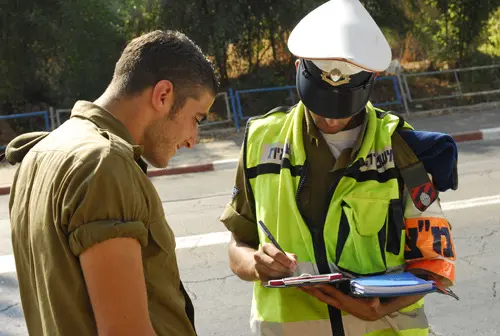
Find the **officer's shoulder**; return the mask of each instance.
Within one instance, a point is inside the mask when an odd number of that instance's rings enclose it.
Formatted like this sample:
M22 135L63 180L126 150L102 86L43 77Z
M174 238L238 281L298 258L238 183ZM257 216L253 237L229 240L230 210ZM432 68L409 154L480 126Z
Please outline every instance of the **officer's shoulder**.
M397 121L396 132L394 132L394 133L398 132L402 130L411 130L410 125L406 123L405 119L402 116L395 112L390 110L383 110L379 108L375 107L373 107L373 108L375 112L376 118L382 120L386 118L390 118L393 120L390 122L394 122L394 117Z
M374 109L376 116L379 119L383 119L387 117L397 117L400 121L404 122L404 118L402 116L395 112L390 110L383 110L379 108L375 107L372 109Z
M296 106L297 105L292 105L294 106L281 106L274 108L268 112L263 116L266 116L271 115L277 113L288 113L292 111Z
M250 118L249 121L251 121L259 119L264 119L271 116L274 116L281 113L282 114L287 114L291 112L296 106L297 105L292 105L294 106L279 106L275 108L274 108L266 113L265 114Z
M393 141L393 150L394 156L405 157L415 156L418 161L422 162L425 169L432 177L434 183L439 191L442 192L451 189L456 190L458 186L458 174L457 169L458 149L453 137L445 133L426 131L407 129L401 129L396 132L400 138L400 146L395 146ZM401 147L401 142L404 143Z

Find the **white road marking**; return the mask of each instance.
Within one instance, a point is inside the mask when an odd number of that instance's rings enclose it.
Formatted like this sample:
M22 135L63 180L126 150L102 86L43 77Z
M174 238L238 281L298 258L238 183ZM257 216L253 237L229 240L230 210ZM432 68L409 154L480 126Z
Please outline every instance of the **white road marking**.
M192 236L180 237L176 238L176 249L194 248L198 247L214 245L228 243L230 240L231 235L229 231L224 232L218 232L206 234Z
M218 232L199 235L180 237L176 237L176 249L185 249L196 248L206 246L225 244L229 243L231 235L226 231L224 232ZM451 211L483 206L500 204L500 195L496 195L494 196L482 197L465 200L448 202L443 202L442 204L443 211ZM4 255L0 257L0 274L7 273L12 273L16 271L14 259L13 255Z
M496 196L491 196L476 198L465 200L449 202L444 202L441 204L443 211L459 210L464 209L475 207L493 205L500 204L500 195L494 195Z
M215 161L213 162L213 166L215 171L219 170L232 169L236 169L239 159L231 159L229 160L223 160Z
M225 244L229 243L231 236L230 231L224 232L218 232L199 235L188 236L176 238L176 249L185 249L196 248L205 246ZM12 273L16 272L14 256L12 254L0 256L0 274L8 273Z
M3 255L5 256L0 256L0 274L7 273L16 272L15 264L13 255Z
M483 129L481 130L483 137L483 139L486 140L496 140L500 139L500 128L498 127L496 128Z

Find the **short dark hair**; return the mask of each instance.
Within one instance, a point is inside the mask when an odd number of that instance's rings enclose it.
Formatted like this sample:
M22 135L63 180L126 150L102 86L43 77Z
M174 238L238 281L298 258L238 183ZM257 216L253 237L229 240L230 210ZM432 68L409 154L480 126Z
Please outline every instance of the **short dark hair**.
M169 80L174 84L175 102L175 109L182 107L189 96L198 99L201 91L206 90L215 96L218 89L218 79L211 61L206 57L198 46L184 34L177 31L167 31L155 30L134 39L128 43L116 65L113 77L112 84L119 96L132 96L141 92L146 89L155 85L162 80Z

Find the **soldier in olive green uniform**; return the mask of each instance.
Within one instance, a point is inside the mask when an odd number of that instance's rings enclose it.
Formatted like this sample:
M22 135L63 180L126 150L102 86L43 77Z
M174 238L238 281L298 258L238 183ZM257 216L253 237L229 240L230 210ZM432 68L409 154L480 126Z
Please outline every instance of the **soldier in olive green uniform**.
M30 335L180 335L195 335L193 306L180 281L175 252L175 237L165 218L160 198L146 174L147 165L142 157L155 167L165 167L178 148L194 146L199 122L205 117L214 99L218 84L211 64L193 42L178 32L155 31L137 38L128 44L117 63L112 81L104 94L94 102L78 101L73 108L70 119L53 132L24 134L13 140L7 147L6 158L11 163L19 163L10 195L10 212L12 228L12 240L23 309Z

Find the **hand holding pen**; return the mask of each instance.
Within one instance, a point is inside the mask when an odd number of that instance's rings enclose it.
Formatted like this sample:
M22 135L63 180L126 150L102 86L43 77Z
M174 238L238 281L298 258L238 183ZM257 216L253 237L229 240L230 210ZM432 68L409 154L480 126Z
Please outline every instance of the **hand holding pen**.
M261 244L260 248L254 254L256 277L262 281L267 281L273 279L277 279L290 276L294 273L297 266L297 260L296 255L284 251L280 246L274 237L262 221L259 221L259 224L271 243L267 243Z

